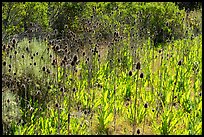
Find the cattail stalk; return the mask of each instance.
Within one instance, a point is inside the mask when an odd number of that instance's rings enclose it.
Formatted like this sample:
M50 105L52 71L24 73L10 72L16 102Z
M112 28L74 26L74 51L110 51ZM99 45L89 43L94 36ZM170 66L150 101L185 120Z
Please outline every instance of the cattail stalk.
M136 110L137 102L137 89L138 81L139 69L137 69L136 80L136 86L135 84L136 90L136 95L134 103L134 119L133 123L134 121L133 126L133 130L132 134L134 135L136 128L136 118L137 114Z

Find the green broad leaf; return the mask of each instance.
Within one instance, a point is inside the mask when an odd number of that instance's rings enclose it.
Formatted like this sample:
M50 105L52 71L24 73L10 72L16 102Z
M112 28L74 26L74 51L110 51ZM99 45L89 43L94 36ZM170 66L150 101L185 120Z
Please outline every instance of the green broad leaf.
M202 133L202 122L200 122L196 127L196 133L194 134L198 134Z
M106 127L108 123L109 125L109 122L113 121L113 113L110 113L106 119L105 119L104 124Z
M168 92L167 95L166 99L167 103L170 103L171 101L172 92Z
M94 108L96 108L101 104L101 100L99 100L94 104Z
M110 104L106 103L104 109L104 111L107 111L109 109L109 105Z

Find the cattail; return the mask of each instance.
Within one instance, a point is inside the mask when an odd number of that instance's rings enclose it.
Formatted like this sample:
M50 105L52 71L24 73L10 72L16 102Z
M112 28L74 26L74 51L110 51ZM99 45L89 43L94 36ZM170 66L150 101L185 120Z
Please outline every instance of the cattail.
M138 134L140 134L140 130L138 128L137 133Z
M10 60L12 57L12 55L10 55Z
M144 76L142 72L140 75L140 78L143 78Z
M6 49L6 45L4 44L2 48L4 52Z
M201 93L200 91L199 96L202 96L202 92Z
M47 73L50 73L50 71L51 70L47 69Z
M29 48L27 47L26 46L26 51L29 52Z
M15 44L16 44L16 40L17 39L13 38L12 43Z
M74 93L76 90L75 86L72 90L73 90Z
M83 52L83 56L85 56L85 52Z
M3 65L4 66L6 66L6 62L4 60Z
M59 50L59 46L58 45L55 47L55 51L58 51Z
M49 91L51 88L52 87L48 85L47 89L48 87Z
M61 92L64 92L64 88L62 86L60 89Z
M152 109L152 113L153 112L156 110Z
M59 105L58 102L57 104L56 102L55 107L57 107L58 109Z
M146 102L144 105L144 108L148 108L148 104Z
M139 61L136 65L136 69L138 69L138 71L141 67L141 65Z
M77 55L74 55L73 60L75 63L77 60Z
M11 68L11 64L7 65L10 67L8 68Z
M41 69L44 71L47 69L44 67Z
M182 62L181 59L178 63L179 66L182 65Z
M129 71L129 76L132 76L132 71Z
M161 49L160 48L159 53L161 53Z

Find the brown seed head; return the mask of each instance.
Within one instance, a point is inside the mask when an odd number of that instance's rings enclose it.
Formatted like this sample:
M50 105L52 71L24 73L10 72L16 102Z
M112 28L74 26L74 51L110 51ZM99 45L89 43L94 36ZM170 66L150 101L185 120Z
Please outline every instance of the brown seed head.
M139 61L136 65L136 69L138 69L138 71L141 67L141 65Z
M138 128L137 133L138 134L140 134L140 130Z
M180 60L178 63L179 67L180 66L182 65L182 61Z
M144 76L142 72L140 75L140 78L143 78Z
M132 71L129 71L129 76L132 76Z
M145 108L148 108L148 104L146 102L144 105Z

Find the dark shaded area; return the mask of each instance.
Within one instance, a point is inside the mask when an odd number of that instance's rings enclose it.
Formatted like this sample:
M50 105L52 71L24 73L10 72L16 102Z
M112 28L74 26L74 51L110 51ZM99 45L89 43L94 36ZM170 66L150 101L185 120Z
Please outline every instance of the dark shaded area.
M202 2L175 2L176 5L178 5L180 10L185 9L186 13L187 12L193 11L193 10L202 8Z

